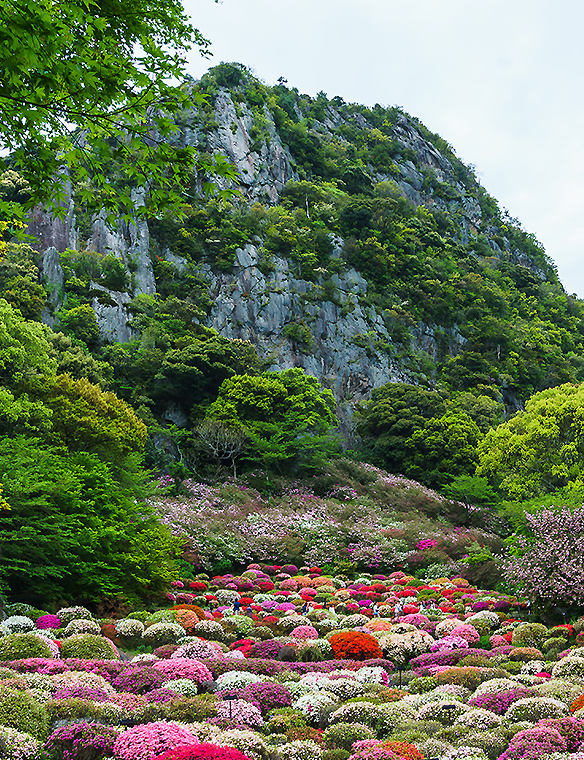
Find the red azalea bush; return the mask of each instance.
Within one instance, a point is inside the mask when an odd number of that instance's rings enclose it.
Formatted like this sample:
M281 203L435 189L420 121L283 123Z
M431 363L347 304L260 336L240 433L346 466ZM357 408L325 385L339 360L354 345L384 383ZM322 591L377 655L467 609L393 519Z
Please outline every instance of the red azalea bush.
M208 743L202 744L193 744L189 746L177 748L164 753L164 754L154 758L152 760L251 760L248 756L237 750L232 748L220 746Z
M342 632L331 636L329 640L336 659L348 659L363 660L377 658L383 658L383 653L376 638L368 634L361 632Z

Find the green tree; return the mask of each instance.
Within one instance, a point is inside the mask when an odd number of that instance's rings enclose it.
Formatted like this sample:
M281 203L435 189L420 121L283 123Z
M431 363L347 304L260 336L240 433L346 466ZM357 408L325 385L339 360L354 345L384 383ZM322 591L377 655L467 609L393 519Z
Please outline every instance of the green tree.
M167 586L175 571L173 558L179 549L179 544L165 527L160 525L149 509L137 499L138 491L121 487L106 464L93 454L82 452L69 453L63 448L46 446L38 439L18 437L0 439L0 477L10 511L0 510L0 591L10 593L13 598L44 605L66 599L76 602L95 602L122 595L134 601L152 599Z
M23 381L46 374L54 374L56 370L56 361L52 355L50 339L51 331L44 325L33 322L28 322L4 299L0 297L0 385L13 388Z
M477 445L482 437L480 430L467 414L449 412L441 417L428 420L422 429L417 430L405 441L405 446L409 453L405 460L406 474L434 487L441 487L455 475L468 474L474 472L478 460Z
M181 342L182 346L167 351L154 380L153 393L156 398L175 399L189 412L192 406L215 398L222 382L233 375L260 370L261 364L254 346L249 341L233 340L221 336L213 330L197 326L195 335L188 336Z
M223 382L216 400L208 409L207 418L219 420L234 426L243 426L249 433L248 453L246 459L277 469L302 464L309 466L316 464L322 456L334 448L335 442L329 433L338 424L334 413L335 401L331 391L321 388L316 378L305 374L301 369L296 368L277 372L266 372L259 376L237 375Z
M87 304L83 304L67 310L60 311L58 319L58 326L64 333L81 341L90 349L94 349L98 346L100 338L99 328L95 312L91 306Z
M169 140L178 131L173 116L201 104L201 98L192 87L175 85L184 78L187 52L194 46L206 55L209 42L192 26L178 0L52 0L0 0L0 147L11 154L11 168L20 173L27 191L26 209L40 202L49 202L57 213L63 213L67 175L63 167L79 181L78 194L85 205L102 205L115 215L121 210L126 217L133 210L132 186L149 190L137 212L153 212L164 207L178 208L183 204L177 186L187 182L193 170L201 169L203 174L234 178L234 169L221 160L202 159L193 148ZM15 204L0 200L0 212L17 214Z
M411 450L405 443L416 431L424 428L428 420L442 416L446 412L445 394L404 383L390 383L373 390L370 401L363 403L357 410L357 432L362 436L368 457L381 466L395 473L404 472L411 455Z
M449 498L466 504L470 504L480 506L493 506L497 501L497 495L489 483L487 478L479 477L471 475L462 474L454 476L449 483L441 488L441 492Z
M509 499L522 500L566 487L581 489L584 485L584 385L565 384L533 395L527 402L524 411L518 413L507 422L488 432L479 446L479 464L476 475L487 477Z
M67 375L46 378L37 385L38 393L44 405L51 413L51 427L49 435L52 442L64 445L70 451L87 451L95 453L111 461L120 463L131 454L141 453L147 437L146 427L127 404L111 392L105 392L84 378L77 380Z

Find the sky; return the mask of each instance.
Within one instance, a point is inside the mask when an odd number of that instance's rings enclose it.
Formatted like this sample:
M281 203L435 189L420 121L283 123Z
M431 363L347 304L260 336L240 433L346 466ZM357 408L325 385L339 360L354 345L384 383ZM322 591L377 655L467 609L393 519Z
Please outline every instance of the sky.
M206 60L193 50L189 70L195 78L220 61L235 61L247 65L258 78L270 86L285 76L289 86L313 96L320 91L365 105L399 106L449 142L461 160L474 166L480 183L543 244L556 265L565 290L584 298L584 100L582 96L584 69L584 3L574 0L225 0L184 0L185 9L204 36L211 40L212 59Z

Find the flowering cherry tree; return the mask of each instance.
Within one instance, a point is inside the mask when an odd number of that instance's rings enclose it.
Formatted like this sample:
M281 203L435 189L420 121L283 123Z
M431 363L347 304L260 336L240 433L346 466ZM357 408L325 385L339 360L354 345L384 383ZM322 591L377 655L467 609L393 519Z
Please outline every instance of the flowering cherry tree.
M584 604L584 506L574 510L564 506L561 510L544 509L535 514L526 515L527 523L532 535L517 537L512 556L504 562L504 572L507 580L515 585L529 597L548 603Z

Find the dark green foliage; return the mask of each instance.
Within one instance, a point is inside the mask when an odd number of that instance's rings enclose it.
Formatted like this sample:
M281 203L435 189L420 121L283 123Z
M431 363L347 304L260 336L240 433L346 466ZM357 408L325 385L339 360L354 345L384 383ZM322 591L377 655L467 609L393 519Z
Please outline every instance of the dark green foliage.
M362 437L373 461L393 472L404 472L409 458L409 450L406 443L415 432L423 430L430 420L441 417L446 410L444 394L426 390L417 386L400 383L391 383L374 390L370 401L362 405L358 410L358 432Z

